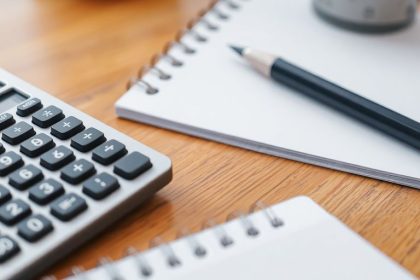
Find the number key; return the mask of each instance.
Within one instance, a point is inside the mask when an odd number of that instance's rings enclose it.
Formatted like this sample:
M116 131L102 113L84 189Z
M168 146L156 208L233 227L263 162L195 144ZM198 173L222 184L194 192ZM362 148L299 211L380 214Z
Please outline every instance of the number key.
M40 239L47 234L53 230L52 223L46 218L42 215L38 214L37 215L33 215L28 218L20 223L19 222L18 229L18 233L21 237L30 242L34 242Z
M55 144L52 138L47 135L43 133L36 135L22 143L20 147L20 151L24 154L30 157L36 157L47 151L55 146Z
M33 201L41 205L44 205L50 202L56 198L60 196L65 192L63 187L62 184L57 181L53 179L48 179L39 183L33 187L29 190L29 198Z
M1 176L5 176L11 172L22 166L24 163L22 159L19 155L12 151L9 151L0 156L0 174Z
M32 212L28 204L23 201L20 199L15 199L10 201L1 207L0 208L0 221L7 225L13 225L15 224L27 216Z
M41 159L40 164L44 167L50 170L57 170L74 160L75 158L73 151L62 145L61 145L49 151L41 156Z
M1 235L0 236L0 263L3 263L15 255L20 251L20 249L18 245L14 240L7 236Z
M0 205L1 205L11 199L12 196L11 195L10 191L6 188L4 186L0 185Z
M24 190L35 183L43 179L43 175L42 171L38 168L31 164L28 165L17 170L10 175L9 180L9 184L14 187L20 190Z

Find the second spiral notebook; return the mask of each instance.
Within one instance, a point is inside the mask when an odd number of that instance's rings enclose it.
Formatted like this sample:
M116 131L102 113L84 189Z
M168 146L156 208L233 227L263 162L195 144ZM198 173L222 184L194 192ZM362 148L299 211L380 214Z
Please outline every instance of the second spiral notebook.
M420 96L417 92L420 87L418 53L420 46L420 21L414 23L411 27L395 33L376 35L363 34L340 29L321 20L312 9L310 0L230 0L217 3L192 24L167 48L167 52L155 58L152 64L116 104L117 114L122 117L245 148L260 152L332 168L414 187L420 188L420 154L417 150L311 99L258 75L231 52L227 45L236 44L248 46L281 56L294 64L415 120L420 122Z
M168 244L163 244L141 254L136 254L114 263L108 262L97 268L86 273L78 272L73 279L92 280L96 279L109 280L147 279L152 280L191 280L237 279L246 280L263 279L267 280L288 279L359 279L415 279L414 277L389 258L384 255L307 197L297 197L246 216L241 216L224 224L207 229L197 234L188 236Z

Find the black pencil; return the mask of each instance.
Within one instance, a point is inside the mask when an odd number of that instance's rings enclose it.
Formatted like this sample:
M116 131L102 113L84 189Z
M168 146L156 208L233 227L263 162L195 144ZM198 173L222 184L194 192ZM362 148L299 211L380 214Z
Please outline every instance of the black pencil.
M249 62L252 66L265 75L275 80L296 90L301 93L314 99L356 119L400 140L420 150L420 123L374 102L341 87L322 78L300 68L278 57L259 51L249 48L245 48L230 46L233 50Z

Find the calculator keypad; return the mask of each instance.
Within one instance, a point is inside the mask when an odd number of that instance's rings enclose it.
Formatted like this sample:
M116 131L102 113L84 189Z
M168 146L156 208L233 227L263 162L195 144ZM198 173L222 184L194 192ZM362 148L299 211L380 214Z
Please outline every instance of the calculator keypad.
M34 278L45 268L57 259L57 252L66 253L79 245L102 228L115 221L135 206L151 196L171 180L171 162L167 157L111 128L57 99L28 84L0 69L0 94L14 92L16 98L9 104L21 102L17 107L0 111L0 279L25 279L32 274ZM100 223L101 227L95 226Z

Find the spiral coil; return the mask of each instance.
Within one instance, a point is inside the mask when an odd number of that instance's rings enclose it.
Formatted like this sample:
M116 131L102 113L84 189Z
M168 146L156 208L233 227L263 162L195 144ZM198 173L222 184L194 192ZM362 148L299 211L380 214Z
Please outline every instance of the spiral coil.
M260 231L249 216L256 211L261 211L272 228L277 229L284 226L284 221L274 212L272 208L260 201L258 201L249 208L249 215L238 211L232 213L227 216L226 221L234 219L239 221L242 226L245 233L249 238L258 238ZM182 265L182 261L177 255L169 243L166 242L159 236L152 239L149 244L149 248L158 248L169 267L174 269ZM213 231L218 242L222 247L227 249L236 242L234 239L226 230L224 224L217 225L214 220L210 219L203 223L202 230L207 229ZM153 267L148 263L146 256L133 247L126 249L126 255L131 257L134 265L137 269L140 275L146 278L152 276L154 272ZM177 239L181 238L188 243L193 255L198 258L202 258L206 256L207 250L204 245L199 242L195 235L184 229L178 232ZM102 257L98 263L111 280L124 280L124 278L110 259L106 257ZM88 280L85 275L82 267L74 267L72 270L72 276L79 280Z
M168 62L173 67L182 67L185 62L171 55L170 52L173 48L180 48L185 55L194 55L198 50L181 41L184 36L189 36L199 43L205 43L210 39L206 36L201 34L193 28L199 24L202 25L209 31L217 31L221 28L217 23L211 22L205 15L210 14L214 15L218 21L225 21L231 19L230 11L233 12L241 8L242 2L245 2L249 0L220 0L218 1L214 1L205 9L199 13L197 17L188 22L185 28L178 32L174 40L166 44L162 52L154 55L149 64L142 67L137 76L133 77L128 81L127 88L128 89L135 85L139 86L144 89L146 93L152 95L159 92L158 88L143 79L146 74L150 73L157 76L162 81L171 79L172 75L161 69L156 66L158 62L163 60ZM218 5L222 5L227 8L229 12L223 11Z

